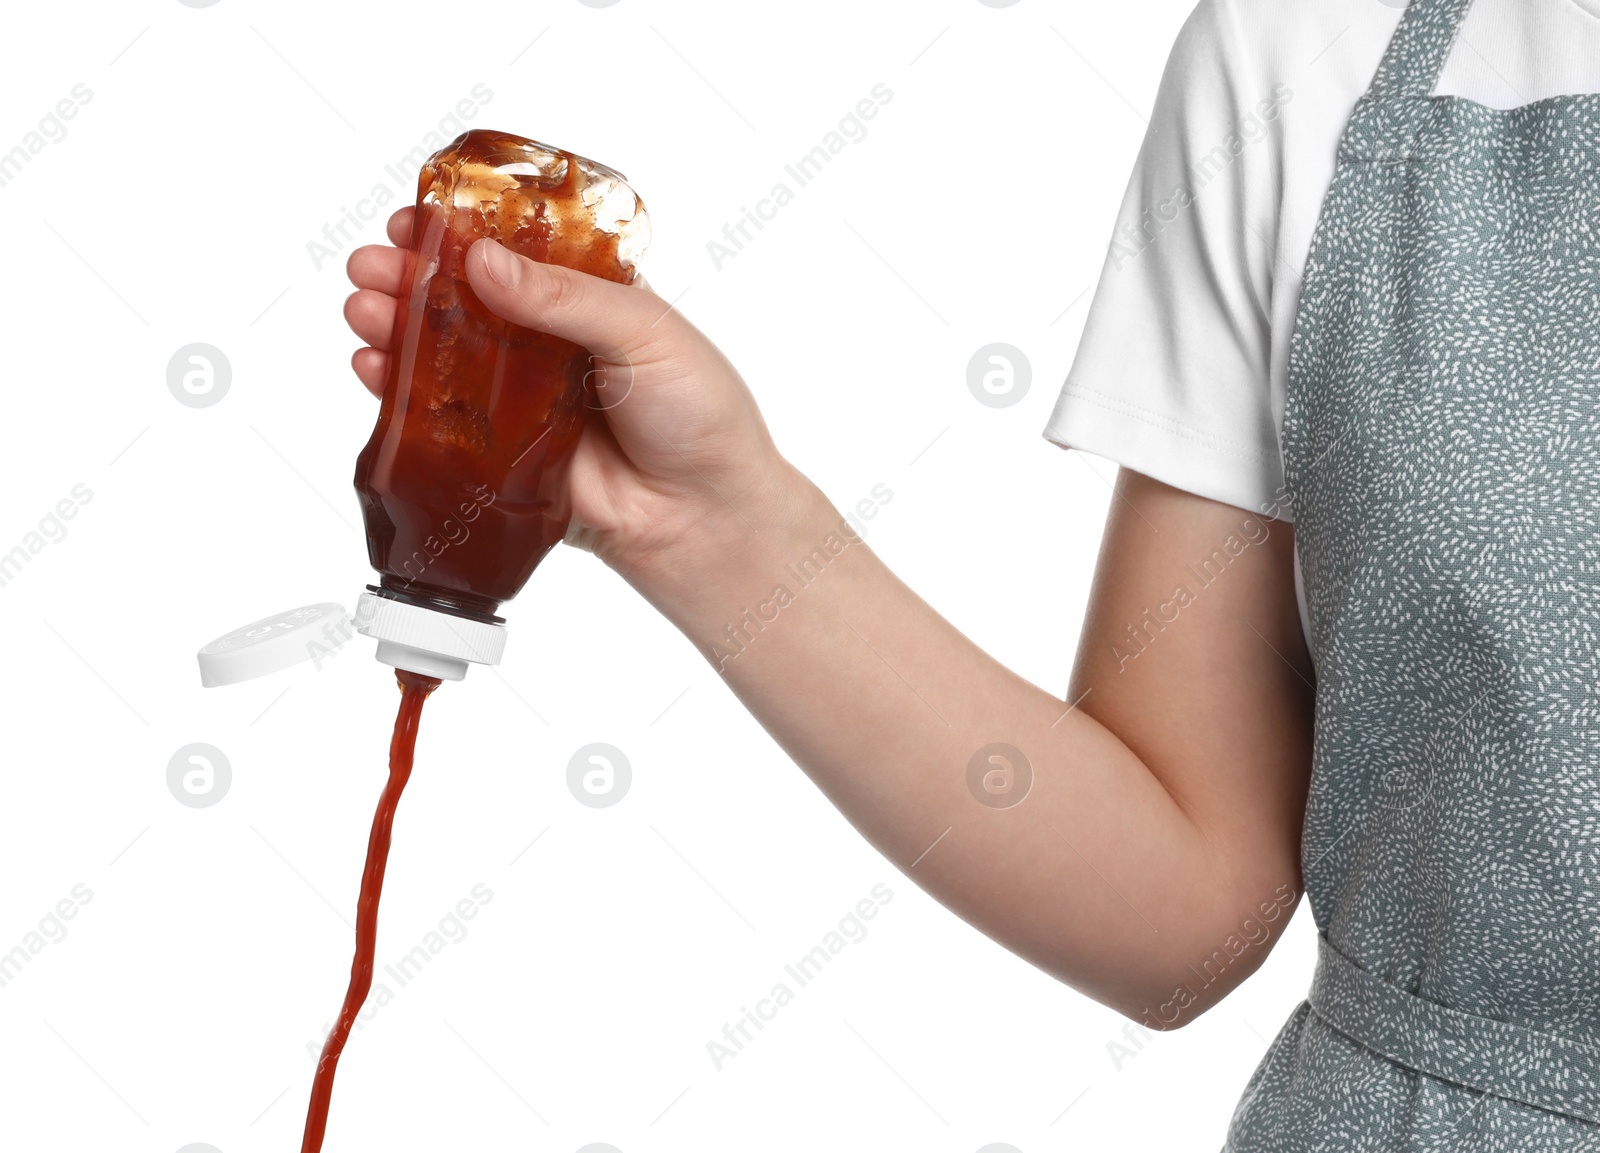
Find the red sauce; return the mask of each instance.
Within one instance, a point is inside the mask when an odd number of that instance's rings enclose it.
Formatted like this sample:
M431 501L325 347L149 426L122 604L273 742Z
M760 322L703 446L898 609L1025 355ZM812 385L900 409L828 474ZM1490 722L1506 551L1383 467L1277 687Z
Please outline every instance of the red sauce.
M429 677L397 669L402 698L391 741L389 778L381 795L371 831L358 902L355 951L349 983L337 1023L327 1039L318 1064L304 1131L301 1153L319 1153L322 1147L337 1065L356 1018L370 990L373 978L378 912L396 808L412 770L417 730L424 702L441 681Z
M467 251L486 236L527 257L627 284L635 278L633 259L647 224L646 213L618 174L594 161L519 137L475 129L463 135L423 166L410 245L407 286L397 305L396 340L376 426L356 465L355 486L361 498L371 564L380 573L382 593L430 608L483 618L519 592L543 557L564 537L570 516L566 476L593 400L590 355L582 347L555 336L509 324L489 312L469 287L465 267ZM620 224L608 217L630 213Z

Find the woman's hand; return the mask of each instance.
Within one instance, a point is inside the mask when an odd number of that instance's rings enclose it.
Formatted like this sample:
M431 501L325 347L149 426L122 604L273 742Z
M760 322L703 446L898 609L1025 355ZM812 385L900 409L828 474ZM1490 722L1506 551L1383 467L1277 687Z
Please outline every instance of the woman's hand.
M679 562L672 556L703 528L726 524L734 534L775 514L799 478L777 452L751 393L732 364L685 317L641 282L628 286L523 258L488 239L470 249L466 263L471 288L491 311L513 323L562 337L589 349L595 358L597 411L592 412L571 468L573 517L568 539L628 575ZM353 355L353 370L370 391L381 396L395 342L399 300L408 290L407 252L414 210L406 207L389 219L388 234L392 244L360 247L348 259L348 273L357 290L345 303L346 322L366 345Z

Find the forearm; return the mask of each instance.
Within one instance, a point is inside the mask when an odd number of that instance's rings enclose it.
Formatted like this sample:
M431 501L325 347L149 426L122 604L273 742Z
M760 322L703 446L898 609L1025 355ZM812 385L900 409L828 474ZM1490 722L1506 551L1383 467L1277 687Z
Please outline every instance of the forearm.
M650 292L531 261L482 240L469 253L465 271L480 302L508 322L561 336L591 351L602 412L590 420L571 464L571 540L599 554L684 631L766 728L876 847L950 908L1021 955L1099 1000L1159 1027L1178 1023L1161 1011L1193 973L1202 992L1182 1005L1187 1021L1244 978L1266 952L1237 948L1293 905L1310 749L1309 663L1293 602L1290 534L1273 534L1234 563L1214 547L1237 534L1239 510L1158 485L1136 520L1121 517L1111 569L1095 582L1115 591L1085 628L1099 640L1080 654L1078 673L1103 689L1077 710L998 665L903 585L846 528L836 509L777 455L752 393L728 360L669 303ZM358 251L351 270L363 289L353 322L370 345L356 365L369 385L381 389L406 259L397 251ZM1132 670L1107 658L1128 615L1172 596L1169 574L1213 554L1231 574L1211 588ZM1006 808L968 776L1007 770L1006 749L1020 750L1034 778L1026 798ZM389 223L396 244L409 232L409 209Z
M940 901L998 941L1069 984L1136 1018L1172 992L1177 976L1216 946L1217 927L1253 910L1224 871L1224 860L1146 766L1104 726L995 662L894 576L815 487L794 473L763 500L741 500L739 511L710 517L680 546L639 571L624 574L692 640L761 723L873 845ZM1034 779L1024 800L973 791L968 767L980 750L999 743L1022 751Z

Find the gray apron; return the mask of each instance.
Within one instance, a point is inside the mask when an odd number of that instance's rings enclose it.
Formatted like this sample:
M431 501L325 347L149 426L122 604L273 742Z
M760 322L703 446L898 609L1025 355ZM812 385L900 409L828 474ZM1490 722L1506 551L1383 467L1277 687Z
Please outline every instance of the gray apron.
M1600 1152L1600 95L1556 97L1504 112L1433 92L1472 0L1418 0L1405 13L1371 89L1354 108L1312 245L1292 343L1283 449L1317 673L1314 758L1301 861L1320 951L1312 986L1253 1074L1230 1127L1225 1153Z

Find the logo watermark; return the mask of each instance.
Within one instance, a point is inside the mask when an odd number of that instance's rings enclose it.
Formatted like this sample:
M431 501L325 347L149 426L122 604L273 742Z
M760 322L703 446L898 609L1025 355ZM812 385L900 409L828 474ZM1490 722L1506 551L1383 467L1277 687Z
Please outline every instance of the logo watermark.
M420 579L427 567L452 547L464 544L470 537L471 531L467 526L476 521L483 510L493 505L497 495L485 485L464 484L463 489L473 496L470 501L463 501L458 505L459 517L448 517L441 523L439 534L431 534L424 540L422 550L418 550L400 566L408 586Z
M1298 900L1298 894L1290 884L1278 885L1273 900L1259 903L1259 916L1251 915L1243 919L1237 932L1232 934L1197 965L1191 963L1188 967L1196 981L1177 986L1169 999L1152 1008L1146 1007L1143 1016L1143 1025L1161 1032L1173 1028L1184 1012L1198 1003L1201 992L1221 979L1233 965L1252 948L1263 948L1271 938L1271 926Z
M19 143L0 153L0 188L6 187L15 180L34 158L51 145L65 140L69 133L66 122L76 118L80 109L93 99L94 93L82 82L70 89L69 95L58 100L37 122L37 127L26 132Z
M1118 272L1145 252L1194 205L1205 188L1226 172L1249 147L1267 138L1270 124L1278 119L1283 107L1295 98L1295 91L1286 84L1278 84L1230 129L1220 142L1190 166L1188 183L1181 185L1156 206L1145 208L1137 222L1131 221L1119 227L1111 245L1112 260Z
M1023 802L1031 791L1034 780L1034 772L1028 757L1019 749L1002 741L983 746L970 758L967 769L967 781L970 793L982 804L993 809L1009 809Z
M604 743L592 743L577 750L569 760L567 771L567 783L570 792L578 802L590 808L600 809L612 807L619 803L631 789L632 779L631 765L625 754L614 746Z
M1027 395L1032 383L1032 368L1028 357L1015 346L1004 343L994 343L979 349L969 361L967 372L968 387L973 396L985 406L998 409L1011 407L1021 402Z
M721 1073L727 1062L741 1054L749 1043L789 1005L796 999L797 992L813 983L828 966L851 945L861 943L868 935L867 922L874 920L882 908L892 901L894 894L887 884L879 883L810 950L792 963L784 966L784 977L773 984L766 996L757 1000L754 1007L741 1006L737 1018L723 1026L721 1036L707 1042L706 1049L715 1069Z
M168 787L174 798L187 807L199 809L212 807L223 800L231 788L232 774L230 761L220 750L210 744L194 743L180 748L169 760L166 777Z
M825 576L832 563L850 547L863 543L866 535L865 522L876 518L881 508L893 500L894 492L884 483L873 486L870 496L857 501L832 533L809 552L787 565L782 572L787 581L775 585L771 593L754 608L743 608L741 618L725 627L722 637L710 645L710 658L715 661L720 672L726 672L728 664L746 651L765 630L778 620L783 610L793 605L800 594Z
M1125 671L1130 663L1146 652L1168 625L1175 623L1184 610L1194 605L1200 596L1225 574L1234 562L1250 548L1265 543L1271 535L1266 520L1248 515L1210 555L1185 566L1184 573L1192 583L1177 584L1169 600L1158 603L1154 609L1147 608L1139 622L1126 627L1122 638L1112 644L1113 655L1117 658L1119 672Z
M76 918L80 910L94 899L94 894L85 884L79 883L72 888L69 895L56 902L37 923L36 927L25 933L19 943L6 952L0 953L0 988L4 988L16 980L26 966L50 946L61 943L68 935L67 922Z
M25 533L18 544L0 555L0 587L7 587L32 560L50 545L66 539L68 532L65 522L75 519L80 509L92 501L94 494L84 483L78 483L37 522L36 528Z
M177 350L170 358L167 369L168 390L183 405L193 408L207 408L221 402L231 386L232 374L231 363L220 349L205 343L192 343Z
M738 219L724 225L721 238L707 241L707 250L716 271L721 271L727 262L740 255L766 226L776 220L780 212L795 200L799 191L810 184L841 154L852 144L865 140L869 134L868 122L875 119L883 108L892 102L895 94L885 83L880 82L825 134L819 143L784 169L785 178L775 182L767 196L758 200L753 208L741 206Z
M361 232L398 198L403 206L412 203L414 189L423 166L431 155L468 129L465 121L474 120L481 108L493 100L495 94L485 83L478 83L437 122L437 127L425 133L420 144L384 167L382 180L374 183L366 196L357 200L354 206L340 206L338 216L324 224L320 237L308 240L306 249L316 271L320 272L325 264L339 256L359 238Z
M395 999L398 991L410 985L447 949L464 941L469 935L467 923L476 919L482 909L494 900L494 892L482 882L473 886L469 895L456 902L446 914L438 920L435 928L425 933L418 943L392 963L375 972L373 986L353 1025L357 1031L373 1019ZM324 1025L322 1039L310 1041L305 1046L307 1053L315 1060L320 1058L322 1048L333 1027L332 1022Z

